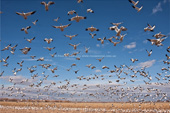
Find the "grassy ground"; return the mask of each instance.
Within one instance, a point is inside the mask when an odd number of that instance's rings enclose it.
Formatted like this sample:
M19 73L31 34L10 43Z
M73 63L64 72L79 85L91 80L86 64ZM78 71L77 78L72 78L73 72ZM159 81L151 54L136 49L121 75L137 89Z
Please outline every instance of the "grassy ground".
M4 107L0 107L0 111L3 113L82 113L86 112L91 113L119 113L126 112L121 110L131 110L132 113L132 110L137 110L136 113L139 113L141 109L142 110L163 110L168 111L168 109L170 113L170 103L148 103L65 103L47 102L8 102L0 102L0 105ZM157 111L150 111L150 113L154 113Z

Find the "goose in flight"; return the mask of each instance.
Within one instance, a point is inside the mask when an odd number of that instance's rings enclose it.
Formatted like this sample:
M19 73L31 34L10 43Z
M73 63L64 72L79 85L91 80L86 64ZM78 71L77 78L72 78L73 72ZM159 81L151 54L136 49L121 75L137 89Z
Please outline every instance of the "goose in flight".
M32 22L35 26L37 21L38 23L38 19L36 20L33 22Z
M127 34L123 34L125 35L120 35L120 40L119 38L120 42L122 42L124 38Z
M57 17L57 18L53 20L56 22L58 21L60 17Z
M76 15L76 11L75 10L71 10L70 12L69 10L67 14L69 15L73 15L75 13Z
M87 13L90 13L88 12L93 13L94 13L94 11L90 8L91 9L87 9Z
M9 47L11 47L11 44L10 44L3 49L0 51L9 50Z
M77 0L77 3L83 3L83 0Z
M168 61L170 59L170 55L169 57L166 53L165 57L166 55L167 59Z
M165 49L168 50L166 51L170 53L170 50L169 49Z
M7 56L4 60L3 58L1 62L4 61L2 62L7 63L7 61L9 58L9 56Z
M136 1L136 2L132 0L129 0L129 2L133 4L135 7L139 2L140 1Z
M52 58L53 57L58 53L56 51L54 54L50 54Z
M50 72L54 73L55 71L56 69L57 71L57 67L54 68L50 70L52 71Z
M132 7L136 9L138 13L139 12L142 10L143 6L140 7L140 8L136 6L133 5Z
M41 58L37 59L37 61L44 61L44 57L39 57Z
M22 28L21 31L25 31L26 34L28 34L28 31L26 31L32 27L30 26L25 27L27 28Z
M104 40L106 40L106 37L102 38L104 39L99 38L96 40L101 41L101 44L104 44Z
M162 34L161 33L161 32L158 33L152 36L155 37L157 40L159 38L166 37L166 35Z
M0 15L1 14L4 12L0 11Z
M0 78L4 73L4 71L2 71L0 75Z
M44 47L44 48L49 50L50 51L53 49L55 49L55 47L49 48L51 47Z
M40 3L43 5L45 5L45 10L48 11L49 10L49 6L55 3L55 2L50 1L47 3L43 1L43 2Z
M69 43L69 45L73 46L76 51L78 45L80 45L80 43L78 44L72 45L74 44Z
M94 27L93 28L93 24L91 27L84 29L87 31L91 31L91 32L95 31L99 31L100 30Z
M36 38L34 36L32 39L29 39L23 38L30 43Z
M18 45L19 44L14 45L16 46L10 47L12 51L15 51L15 49Z
M85 53L88 53L88 51L90 48L89 46L89 48L85 47Z
M96 34L89 33L92 37L93 39L95 35L96 37Z
M150 52L147 50L146 50L148 54L149 57L152 53L152 50L150 50Z
M23 61L19 62L21 63L17 62L18 65L19 63L20 67L24 66L22 64L25 62Z
M29 56L33 59L37 56Z
M21 12L17 12L15 13L24 17L24 19L27 19L27 16L29 16L35 13L37 11L31 11L33 12L23 13L25 12L19 13Z
M62 31L65 31L63 30L72 24L64 25L61 24L60 26L53 26L51 27L58 28Z
M118 27L116 30L115 28L116 34L117 32L116 36L120 36L121 31L126 31L128 29L123 26L121 26L119 30Z
M72 39L72 38L77 36L78 34L74 35L63 35L66 37L70 38L71 41Z
M167 37L160 39L148 39L146 40L150 41L152 45L154 44L158 46L163 45L162 43Z
M29 48L30 47L26 47L22 49L19 50L21 50L23 54L27 54L31 49L31 47Z
M49 44L54 40L51 38L47 39L49 38L46 38L43 40Z
M91 68L89 67L93 64L90 64L86 65L86 67Z
M71 18L72 19L67 19L70 21L74 21L75 20L76 22L80 22L79 21L87 18L88 17L78 16L78 13L76 16Z
M150 31L153 32L156 26L155 25L151 26L150 24L146 24L149 25L145 28L144 29L145 33L146 31Z
M105 68L109 69L110 68L106 66L102 66L102 69L107 69Z
M118 23L110 23L113 25L118 27L119 25L123 23L124 22L120 22Z
M135 59L131 58L130 60L131 60L133 64L135 61L138 61L138 59Z
M63 55L68 57L69 55L69 53L66 53Z
M116 42L112 41L111 43L115 44L113 45L115 46L121 42Z
M103 57L99 59L95 59L98 60L100 62L105 58Z

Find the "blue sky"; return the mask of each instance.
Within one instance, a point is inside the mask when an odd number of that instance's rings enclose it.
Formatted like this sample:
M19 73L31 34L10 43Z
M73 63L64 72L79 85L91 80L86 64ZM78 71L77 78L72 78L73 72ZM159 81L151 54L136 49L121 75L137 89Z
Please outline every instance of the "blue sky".
M48 70L42 69L39 65L34 73L34 74L39 73L39 77L35 83L39 80L43 78L42 72L46 70L45 75L49 75L47 83L61 81L67 79L71 81L71 83L77 82L80 84L84 84L75 79L78 76L87 76L96 74L99 75L104 74L109 75L108 69L102 69L103 65L109 66L111 71L115 65L119 67L122 64L135 67L135 71L139 69L144 65L149 65L149 68L146 69L153 78L152 82L158 82L154 77L157 76L156 73L162 73L161 68L169 66L161 61L166 60L165 54L170 55L166 50L170 43L169 37L163 42L164 46L158 47L146 41L147 38L152 39L154 34L161 32L166 35L170 35L170 20L169 16L170 12L170 0L141 0L137 6L143 6L143 9L139 13L134 9L132 8L132 4L127 0L84 0L84 3L79 4L74 0L54 0L55 4L49 7L49 11L45 11L45 7L39 3L42 1L36 0L32 1L28 0L1 0L1 11L3 12L1 15L1 49L10 44L14 45L18 44L14 56L8 51L3 51L0 53L1 59L10 56L8 60L9 66L5 68L2 61L0 72L5 71L3 75L4 78L0 78L0 84L8 86L13 84L8 82L9 77L13 76L12 69L21 67L16 63L24 60L22 71L17 73L17 76L21 77L19 80L26 78L30 79L31 74L27 68L41 63L48 63L53 64L51 68L58 67L58 70L53 74ZM116 46L106 40L103 45L96 39L105 37L108 38L117 34L113 31L107 29L112 26L110 22L123 22L122 26L126 27L129 30L121 32L127 34L122 42ZM78 22L67 20L76 15L67 15L67 11L75 10L80 16L86 16L87 20L82 20ZM79 61L69 57L58 57L58 55L64 55L64 53L70 53L77 52L80 51L80 55L86 55L89 57L79 57L82 59ZM89 34L91 32L84 30L92 25L100 30L96 34L93 40ZM29 15L27 20L16 14L16 12L23 12L37 11L36 13L30 16ZM147 27L147 23L157 26L153 32L144 32L143 28ZM91 84L106 83L110 80L114 82L118 78L114 77L111 79L106 77L106 80L102 81L95 80L91 82ZM65 25L71 23L71 25L62 32L58 29L53 28L52 25L58 26L61 24ZM26 55L22 54L20 50L18 50L27 46L32 48L30 52ZM39 62L30 59L31 55L36 55L36 58L44 57L47 61ZM20 30L21 27L31 26L27 34ZM53 38L54 41L50 44L45 43L43 38ZM77 50L73 50L69 43L76 44L81 43L77 48ZM73 35L77 34L79 35L71 40L63 35ZM141 81L136 84L144 84L141 79L145 80L146 79L138 75L139 76L135 79ZM32 38L35 37L37 38L30 43L24 40L24 38ZM90 64L91 64L97 67L93 70L84 66ZM57 47L50 52L42 47ZM152 56L148 57L146 50L153 50ZM72 68L69 72L65 71L74 63L78 65ZM89 53L85 53L84 46L90 47ZM94 9L94 13L86 13L88 8ZM106 57L99 63L96 59L102 56ZM129 60L136 57L139 61L133 63ZM33 26L32 22L37 19L38 19L37 25ZM57 52L57 55L53 58L49 55ZM60 75L56 80L52 76L56 74ZM58 17L60 18L58 22L52 21ZM74 74L74 70L80 70L78 74ZM91 57L90 55L100 56L98 57ZM161 80L163 83L169 81ZM134 83L128 81L129 85ZM168 72L164 74L170 74Z

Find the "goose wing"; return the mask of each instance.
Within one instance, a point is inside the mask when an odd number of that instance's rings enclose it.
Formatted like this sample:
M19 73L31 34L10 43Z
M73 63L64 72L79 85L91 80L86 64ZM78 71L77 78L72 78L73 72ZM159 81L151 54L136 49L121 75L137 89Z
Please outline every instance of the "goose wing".
M27 16L28 16L33 14L37 11L34 11L30 12L24 14Z

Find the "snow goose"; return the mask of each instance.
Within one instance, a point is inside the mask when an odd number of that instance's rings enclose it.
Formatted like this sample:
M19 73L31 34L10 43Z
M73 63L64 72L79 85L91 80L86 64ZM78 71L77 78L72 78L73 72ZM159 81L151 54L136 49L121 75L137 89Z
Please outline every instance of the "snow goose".
M75 56L81 52L79 51L80 52L75 52L70 55L71 56L75 55L73 56Z
M27 19L27 16L29 16L35 13L37 11L31 11L33 12L23 13L25 12L19 13L21 12L17 12L15 13L24 17L24 19Z
M119 30L118 27L116 30L115 28L116 34L117 32L116 36L120 36L121 31L126 31L128 29L123 26L121 26Z
M73 46L76 51L78 45L80 45L80 43L78 44L72 45L74 44L69 43L69 45Z
M119 38L120 42L122 42L124 38L127 34L123 34L125 35L120 35L120 40Z
M118 27L119 25L123 23L124 22L120 22L118 23L110 23L113 25Z
M114 44L114 46L115 46L121 42L112 42L114 41L110 42Z
M91 32L95 31L99 31L100 30L94 27L93 28L93 24L91 27L84 29L87 31L91 31Z
M148 54L149 57L152 53L152 50L150 50L150 52L147 50L146 50Z
M168 61L170 59L170 55L169 57L166 53L165 57L166 55L167 59Z
M74 62L71 66L72 68L72 66L76 66L76 64Z
M53 26L51 27L58 28L62 31L64 31L64 28L66 28L72 24L64 25L61 24L60 26Z
M63 55L68 57L69 55L69 53L66 53Z
M112 39L115 37L113 36L105 40L109 40L107 41L112 42Z
M115 25L108 28L110 30L118 30L118 26Z
M157 40L159 38L166 37L166 35L162 34L161 33L161 32L158 33L152 36L155 37Z
M13 56L16 49L14 49L10 51L12 55L13 53Z
M9 58L9 56L8 56L4 59L1 60L5 63L7 63L7 61Z
M170 50L169 49L165 49L168 50L166 51L170 53Z
M58 53L56 51L54 54L50 54L52 58L53 57Z
M27 26L26 28L22 28L21 31L25 31L26 34L28 34L27 30L31 28L31 26Z
M72 39L72 38L77 36L78 34L74 35L63 35L66 37L70 38L71 41Z
M139 2L140 1L136 1L136 2L132 0L129 0L129 2L133 4L135 7Z
M89 67L93 64L90 64L86 65L86 67L91 68Z
M18 66L19 64L21 68L22 67L24 62L24 60L20 62L17 62Z
M130 60L131 60L133 64L135 61L138 61L138 59L135 59L131 58Z
M36 20L33 22L32 22L35 26L37 21L38 23L38 19Z
M0 77L3 75L4 71L3 70L0 74Z
M110 68L106 66L102 66L102 69L107 69L105 68L109 69Z
M155 25L151 26L150 24L146 24L149 25L145 28L144 29L145 33L146 31L150 31L153 32L156 26Z
M167 37L160 39L146 39L151 42L152 46L154 44L158 46L162 46L163 44L162 43Z
M99 59L95 59L98 60L100 62L105 58L103 57Z
M57 18L53 20L56 22L58 21L60 17L57 17Z
M15 51L15 49L18 45L17 43L15 46L11 47L11 50L14 51Z
M37 59L37 61L44 61L44 57L39 57L41 58Z
M76 11L75 10L71 10L70 12L69 10L67 14L69 15L73 15L75 13L76 15Z
M43 1L43 2L40 3L43 5L45 5L45 10L48 11L49 10L49 6L55 3L55 2L50 1L47 3Z
M92 37L93 39L95 35L96 37L96 34L89 33Z
M46 49L50 51L53 49L55 49L55 47L50 47L52 48L48 47L43 47Z
M76 60L80 60L80 57L77 57Z
M9 47L11 47L11 44L10 44L3 49L0 51L9 50Z
M57 70L57 67L56 67L52 69L50 69L52 73L56 72L54 71Z
M77 3L83 3L83 0L77 0Z
M70 21L74 21L75 20L76 22L80 22L79 21L87 18L88 17L78 16L78 13L76 16L71 18L72 19L67 19Z
M36 38L34 36L32 39L29 39L23 38L30 43Z
M101 41L101 44L104 44L104 40L106 40L106 37L102 38L104 39L100 38L96 39L99 41Z
M51 38L47 39L49 38L45 38L44 41L45 41L49 44L54 40Z
M91 9L87 9L87 13L90 13L88 12L93 13L94 13L94 11L90 8Z
M93 66L90 68L93 69L97 67Z
M137 10L137 12L140 12L142 10L143 6L140 7L140 8L136 6L131 6Z
M29 56L33 59L37 56Z

